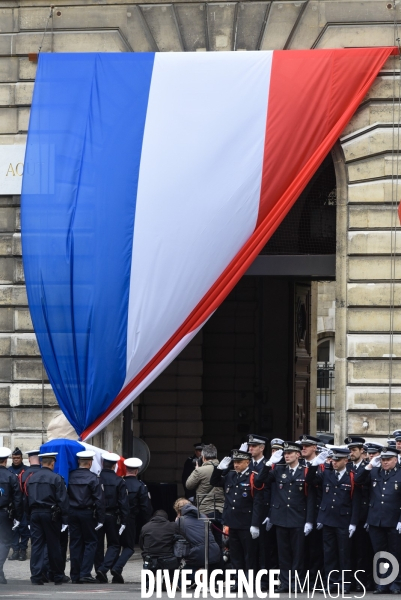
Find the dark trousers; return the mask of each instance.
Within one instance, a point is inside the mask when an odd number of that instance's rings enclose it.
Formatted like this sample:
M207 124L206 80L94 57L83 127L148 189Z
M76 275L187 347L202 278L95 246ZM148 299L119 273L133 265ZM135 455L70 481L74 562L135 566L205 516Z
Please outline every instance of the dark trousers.
M3 509L0 509L0 574L3 574L3 566L7 558L12 541L13 532L12 531L12 522L8 516L8 512Z
M276 530L276 526L273 525L271 529L265 532L265 558L266 562L264 568L269 569L277 569L279 564L278 557L277 541Z
M98 532L98 543L95 558L95 569L96 571L100 570L105 573L106 573L112 568L120 554L120 540L118 532L120 527L117 521L117 516L110 514L106 514L103 527ZM106 536L107 544L106 554L104 556L104 536Z
M338 573L333 573L330 577L330 586L333 582L342 584L342 570L351 570L351 541L349 537L349 532L348 528L337 528L324 525L323 530L324 567L326 580L331 570L332 571L337 569ZM349 591L351 584L344 584L344 591ZM348 573L349 577L345 577L345 580L351 581L352 574Z
M323 529L317 530L315 526L314 528L305 539L305 568L309 573L309 580L311 589L316 581L317 575L319 571L323 578L324 570L323 536Z
M113 566L113 570L120 574L122 573L124 567L128 561L134 553L135 540L136 526L136 522L135 517L129 516L127 521L126 528L122 534L120 538L120 543L122 548L120 556L117 559Z
M217 510L210 513L206 513L206 515L211 521L212 526L211 529L216 542L221 549L222 546L222 534L221 532L223 528L222 521L222 513Z
M361 571L357 574L358 580L362 582L364 586L369 585L373 582L373 549L369 534L364 527L365 521L358 524L355 532L351 539L351 556L352 572ZM355 584L359 584L356 580Z
M233 569L238 570L240 569L245 571L253 568L256 572L257 567L256 560L256 547L252 539L249 529L234 529L230 528L229 533L229 540L230 558Z
M395 526L390 528L384 527L380 527L369 525L369 533L373 548L374 553L382 551L387 551L395 557L399 564L401 563L401 536L396 529ZM379 586L392 589L401 587L401 574L400 572L394 582L388 586Z
M69 516L70 548L70 559L71 569L70 574L72 581L77 581L81 578L90 576L94 562L98 540L97 532L95 531L96 521L93 517L93 510L82 510L70 509Z
M13 533L13 537L11 546L13 550L17 552L21 550L27 551L28 542L30 537L30 532L28 526L28 521L25 513L22 518L19 526Z
M53 521L51 512L44 512L34 511L31 515L30 523L31 527L30 531L31 535L31 557L30 564L32 581L41 581L43 568L44 556L44 549L47 544L48 550L48 556L51 570L54 575L54 581L59 581L63 579L64 573L64 565L61 551L60 542L61 520Z
M280 579L281 585L285 588L293 588L295 584L295 575L294 571L296 571L301 582L304 576L304 554L305 536L303 527L291 528L283 527L276 525L276 531L280 573ZM289 581L289 571L291 571L292 582Z

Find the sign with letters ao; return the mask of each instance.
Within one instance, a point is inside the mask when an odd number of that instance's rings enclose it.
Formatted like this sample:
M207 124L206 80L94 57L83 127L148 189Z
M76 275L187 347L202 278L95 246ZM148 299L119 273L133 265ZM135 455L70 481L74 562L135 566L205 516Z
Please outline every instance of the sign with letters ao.
M12 145L0 145L0 195L20 195L22 192L22 184L23 174L30 179L29 189L31 193L44 189L47 194L54 193L54 147L46 144L37 149L35 158L26 163L25 156L26 144L16 144Z

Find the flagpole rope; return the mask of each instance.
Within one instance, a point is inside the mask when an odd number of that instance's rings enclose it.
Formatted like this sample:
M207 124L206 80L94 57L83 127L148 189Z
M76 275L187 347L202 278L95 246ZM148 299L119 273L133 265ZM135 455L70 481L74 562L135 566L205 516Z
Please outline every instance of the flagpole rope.
M392 386L393 380L394 328L395 296L396 263L397 251L397 235L398 201L399 165L400 134L401 98L401 73L400 66L401 54L400 39L396 14L396 1L394 0L392 5L394 21L394 46L398 46L399 51L398 58L398 100L397 123L397 135L396 132L396 81L397 77L395 65L393 71L392 127L391 179L391 238L390 261L390 319L389 354L389 392L388 415L388 435L391 435Z
M51 52L53 52L53 16L54 6L52 5L50 6L50 10L45 26L45 30L44 28L42 39L38 50L38 54L40 54L47 29L49 22L50 18L52 21L51 42Z

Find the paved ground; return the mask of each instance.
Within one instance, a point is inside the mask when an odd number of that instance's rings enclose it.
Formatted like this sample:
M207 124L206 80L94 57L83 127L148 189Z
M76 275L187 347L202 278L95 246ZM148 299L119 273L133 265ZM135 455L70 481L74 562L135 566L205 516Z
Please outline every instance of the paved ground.
M52 583L46 584L42 587L32 586L30 582L29 560L23 562L7 560L4 566L4 571L8 581L8 585L0 585L0 599L7 598L22 598L32 600L39 600L48 598L54 600L70 600L74 596L88 600L95 600L103 597L112 600L138 600L142 598L140 585L142 565L140 551L137 551L124 570L125 585L111 584L78 585L69 583L62 586L56 586ZM297 594L296 598L305 599L313 597L317 600L325 598L322 594L316 592L315 596L304 594ZM363 597L367 600L377 600L378 596L368 593ZM352 593L345 598L358 598L362 595ZM69 562L67 562L66 574L69 574ZM167 594L163 593L162 598L167 600ZM181 594L177 592L176 597L181 599ZM287 598L289 595L281 595L281 598ZM156 599L156 593L151 597ZM291 598L296 596L292 593Z

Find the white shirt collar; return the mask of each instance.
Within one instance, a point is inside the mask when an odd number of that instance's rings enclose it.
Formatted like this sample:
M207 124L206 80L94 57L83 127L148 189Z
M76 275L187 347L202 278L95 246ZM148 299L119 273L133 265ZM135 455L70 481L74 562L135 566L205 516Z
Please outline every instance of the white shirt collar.
M340 480L346 471L346 469L345 467L342 471L338 471L339 475L338 479Z
M261 458L257 460L253 459L252 460L253 463L257 462L255 463L259 464L264 458L263 455Z

